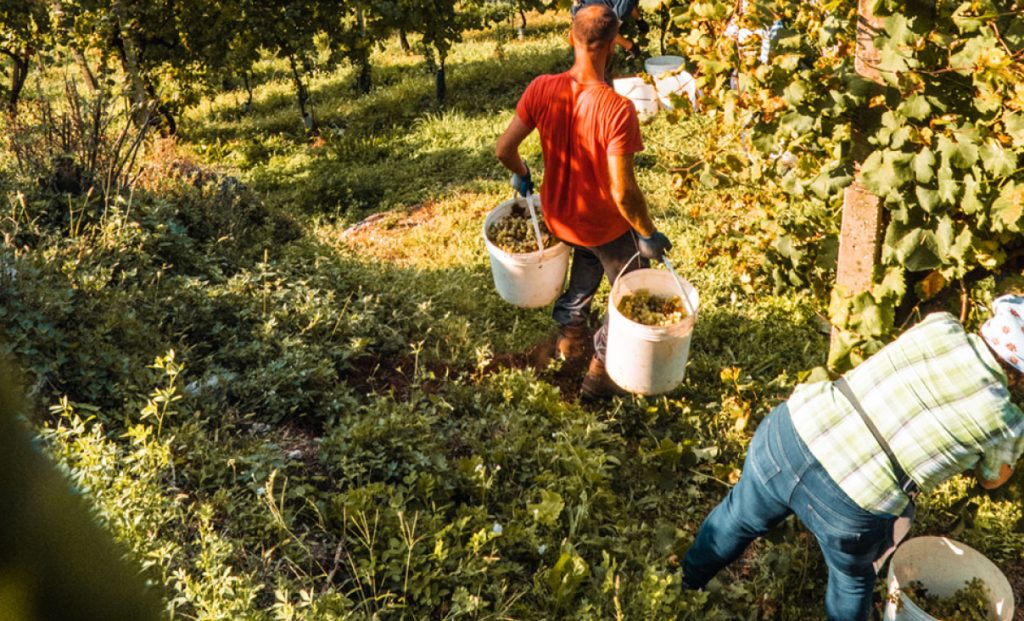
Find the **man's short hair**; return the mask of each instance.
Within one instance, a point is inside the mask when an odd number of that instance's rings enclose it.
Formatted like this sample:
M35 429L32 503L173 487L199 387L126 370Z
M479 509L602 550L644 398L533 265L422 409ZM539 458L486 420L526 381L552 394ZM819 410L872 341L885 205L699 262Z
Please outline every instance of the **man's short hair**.
M572 25L572 31L575 41L589 50L593 50L607 45L614 41L618 33L620 22L615 12L609 5L601 3L594 3L583 7L575 15Z

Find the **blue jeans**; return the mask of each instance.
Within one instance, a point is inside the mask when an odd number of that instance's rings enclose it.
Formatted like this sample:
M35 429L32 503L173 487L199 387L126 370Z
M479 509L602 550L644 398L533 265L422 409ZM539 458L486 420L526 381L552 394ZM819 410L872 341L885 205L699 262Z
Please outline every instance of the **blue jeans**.
M564 326L581 326L586 325L593 298L605 275L612 286L620 272L627 273L636 269L649 267L649 260L634 256L638 251L638 244L635 232L631 228L618 238L601 246L589 247L572 245L573 255L567 288L555 303L552 314L556 322ZM604 362L607 345L607 316L594 336L595 357Z
M700 589L721 569L737 558L754 539L770 530L793 512L817 539L828 568L828 583L825 601L826 616L831 621L862 621L868 619L876 576L872 563L890 545L893 516L876 515L858 506L832 479L811 453L793 427L787 406L783 404L770 413L759 426L750 445L739 482L705 520L684 560L684 585Z

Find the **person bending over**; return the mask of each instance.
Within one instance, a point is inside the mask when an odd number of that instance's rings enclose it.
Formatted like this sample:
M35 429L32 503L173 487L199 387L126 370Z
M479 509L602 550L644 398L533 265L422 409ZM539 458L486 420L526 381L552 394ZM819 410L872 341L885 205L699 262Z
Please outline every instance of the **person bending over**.
M794 513L817 539L829 572L824 611L830 621L859 621L868 619L878 561L894 544L893 528L898 516L912 517L915 491L928 491L957 474L972 469L982 487L992 490L1006 482L1024 449L1024 414L1014 402L1016 390L1024 384L1024 297L1004 296L993 302L992 315L977 335L968 333L950 313L934 313L835 382L798 385L789 399L771 412L754 433L738 483L704 521L684 559L683 585L701 589L721 569L736 559L751 542Z

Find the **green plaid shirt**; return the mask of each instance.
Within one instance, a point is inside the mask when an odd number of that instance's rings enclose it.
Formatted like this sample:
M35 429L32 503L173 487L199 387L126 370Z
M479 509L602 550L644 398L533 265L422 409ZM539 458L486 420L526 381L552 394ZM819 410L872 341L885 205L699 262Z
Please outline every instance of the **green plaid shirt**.
M981 476L989 480L997 478L1002 464L1014 465L1024 451L1024 412L1011 402L1005 373L980 337L966 333L960 323L949 313L934 313L845 375L851 389L891 447L902 467L924 492L979 464ZM898 488L889 460L848 400L829 382L799 385L788 402L794 427L827 472L854 501L871 512L898 515L909 501Z

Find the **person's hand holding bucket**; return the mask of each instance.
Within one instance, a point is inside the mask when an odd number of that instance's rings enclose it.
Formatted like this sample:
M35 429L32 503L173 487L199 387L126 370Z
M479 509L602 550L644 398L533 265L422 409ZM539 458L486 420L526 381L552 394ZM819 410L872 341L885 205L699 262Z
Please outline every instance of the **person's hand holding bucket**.
M672 243L664 234L659 231L655 230L648 236L638 236L638 250L640 255L647 259L663 262L665 253L672 248Z

